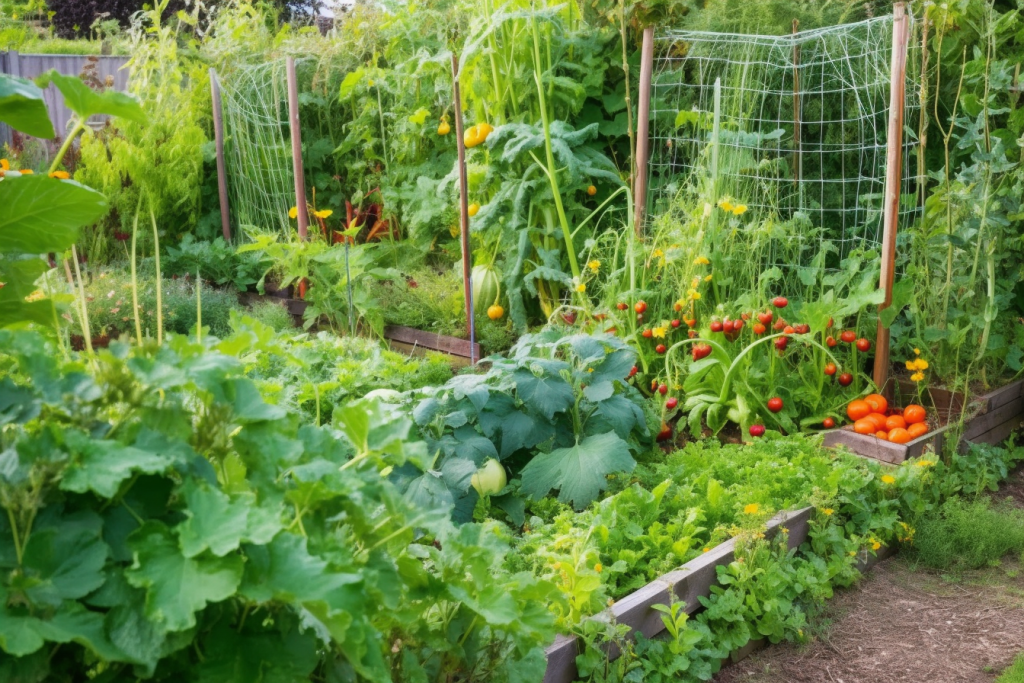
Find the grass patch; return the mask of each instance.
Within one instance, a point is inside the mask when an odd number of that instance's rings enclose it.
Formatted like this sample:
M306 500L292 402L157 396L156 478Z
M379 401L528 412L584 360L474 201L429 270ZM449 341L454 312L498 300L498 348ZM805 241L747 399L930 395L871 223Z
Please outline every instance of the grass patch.
M1024 511L1001 505L994 506L987 497L971 501L953 497L939 508L924 515L917 522L912 554L912 558L929 568L955 573L996 565L1007 553L1024 553Z
M1015 662L998 677L995 683L1024 683L1024 652L1016 658Z

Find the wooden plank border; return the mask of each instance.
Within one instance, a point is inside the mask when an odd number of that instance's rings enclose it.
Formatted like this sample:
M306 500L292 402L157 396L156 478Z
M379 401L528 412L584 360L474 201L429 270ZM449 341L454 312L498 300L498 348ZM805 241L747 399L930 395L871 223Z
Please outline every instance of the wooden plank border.
M664 630L661 613L653 609L654 605L671 603L673 599L685 602L685 612L692 614L701 608L699 598L709 596L711 587L717 584L717 567L734 561L737 538L732 538L675 570L664 575L618 601L612 607L590 618L629 625L631 632L639 631L649 638ZM558 635L546 652L548 662L543 683L570 683L578 676L575 660L579 652L580 642L577 636ZM798 547L808 538L810 517L815 508L808 507L798 510L779 513L766 523L765 536L772 538L783 527L788 528L788 545L791 550ZM614 660L619 654L616 648L609 648L609 657Z
M481 359L481 349L479 343L472 343L468 340L447 336L403 326L392 325L385 328L384 335L389 341L415 348L442 352L453 356L468 359L471 363Z

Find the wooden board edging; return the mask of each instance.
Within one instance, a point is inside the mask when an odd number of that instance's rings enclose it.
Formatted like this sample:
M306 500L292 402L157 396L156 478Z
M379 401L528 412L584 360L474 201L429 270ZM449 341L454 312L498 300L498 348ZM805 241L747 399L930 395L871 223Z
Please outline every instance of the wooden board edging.
M709 596L711 587L717 584L717 567L732 562L735 556L736 538L732 538L685 564L681 567L662 576L621 599L608 609L590 618L627 624L632 632L638 631L651 638L665 629L660 612L652 608L655 604L670 604L673 599L686 602L685 611L691 614L701 608L699 598ZM544 683L570 683L577 677L576 658L579 653L579 639L575 636L559 635L546 650L547 662ZM807 539L813 506L801 510L781 512L766 522L765 536L772 537L783 527L788 528L788 546L794 550ZM609 648L609 657L614 660L619 654L616 648Z
M423 349L442 352L458 357L477 360L481 359L481 350L479 344L472 344L467 340L437 334L403 326L389 325L384 329L384 337L390 341L417 349Z

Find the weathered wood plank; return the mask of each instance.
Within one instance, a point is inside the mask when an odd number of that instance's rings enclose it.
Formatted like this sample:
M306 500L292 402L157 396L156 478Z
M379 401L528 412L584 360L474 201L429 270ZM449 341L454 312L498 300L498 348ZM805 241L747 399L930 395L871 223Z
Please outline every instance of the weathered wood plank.
M1024 380L1019 380L1003 387L994 390L986 394L982 397L987 401L989 412L999 408L1006 404L1024 396Z
M710 596L710 588L717 583L717 567L732 562L735 557L736 538L732 538L677 569L662 576L620 600L610 608L592 618L612 621L629 625L632 631L638 630L647 637L652 637L664 630L661 614L652 607L658 604L668 604L674 600L685 602L685 611L691 614L701 608L699 598ZM543 683L571 683L577 676L575 658L580 646L576 638L560 635L547 650L548 662ZM809 507L797 511L780 513L766 523L765 537L774 537L784 526L788 531L788 545L791 549L797 547L806 540L813 508ZM614 660L619 654L617 648L609 647L609 657Z
M945 425L905 444L898 444L883 440L871 435L858 434L849 426L826 432L823 441L824 447L835 447L841 445L856 454L892 464L899 464L910 458L917 457L928 451L937 453L941 452L944 439L944 433L949 429L949 425Z
M995 408L970 420L965 426L963 433L963 439L971 440L983 434L1024 413L1024 398L1018 397Z
M409 345L469 358L472 352L474 358L481 359L481 352L479 344L472 344L467 340L450 337L403 326L392 325L385 328L384 335L387 339Z
M1000 444L1014 431L1020 428L1022 424L1022 416L1018 415L1001 424L994 427L990 430L975 437L969 440L972 443L982 443L996 445Z

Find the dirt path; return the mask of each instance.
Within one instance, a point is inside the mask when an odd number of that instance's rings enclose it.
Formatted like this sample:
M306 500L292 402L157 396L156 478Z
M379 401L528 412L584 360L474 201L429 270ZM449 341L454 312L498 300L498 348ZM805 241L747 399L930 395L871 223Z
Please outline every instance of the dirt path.
M806 645L779 644L725 669L714 681L725 683L989 683L1024 650L1024 567L1010 557L1001 566L973 572L954 583L935 573L914 568L898 556L881 563L869 572L856 588L838 593L815 623L817 639ZM993 497L998 501L1009 497L1024 508L1024 470L1019 470Z

